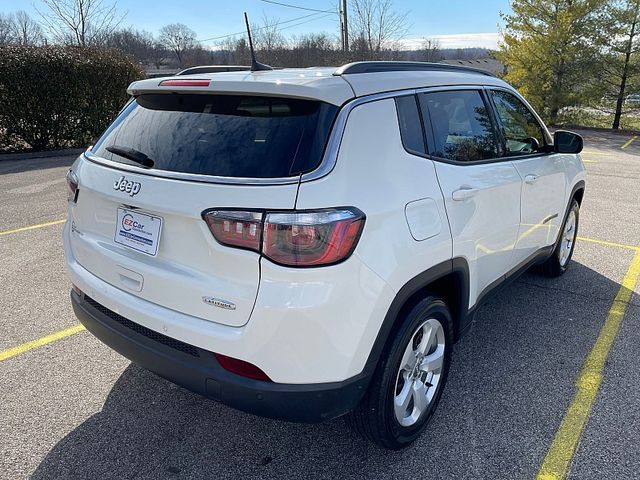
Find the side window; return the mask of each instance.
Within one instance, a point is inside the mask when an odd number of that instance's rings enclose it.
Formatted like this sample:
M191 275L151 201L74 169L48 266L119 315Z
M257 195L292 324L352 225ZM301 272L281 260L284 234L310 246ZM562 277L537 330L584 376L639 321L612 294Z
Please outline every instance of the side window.
M434 135L434 144L430 150L431 154L441 158L458 161L470 161L491 159L498 157L496 137L487 108L479 91L475 90L455 90L420 94L419 99L424 115L428 115Z
M491 93L496 108L497 114L505 132L507 154L508 156L533 154L545 145L545 137L541 126L532 113L516 96L506 91L492 90Z
M415 95L396 97L396 104L402 141L405 149L410 152L425 155L426 151L422 126Z

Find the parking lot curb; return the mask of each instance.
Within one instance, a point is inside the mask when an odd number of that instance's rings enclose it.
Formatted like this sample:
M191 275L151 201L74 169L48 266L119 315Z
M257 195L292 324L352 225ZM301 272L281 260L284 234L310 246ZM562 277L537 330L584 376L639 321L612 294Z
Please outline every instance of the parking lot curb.
M47 158L65 156L78 155L84 151L84 148L78 148L74 149L69 149L49 151L37 152L15 153L4 154L0 154L0 162L7 161L21 160L43 158Z

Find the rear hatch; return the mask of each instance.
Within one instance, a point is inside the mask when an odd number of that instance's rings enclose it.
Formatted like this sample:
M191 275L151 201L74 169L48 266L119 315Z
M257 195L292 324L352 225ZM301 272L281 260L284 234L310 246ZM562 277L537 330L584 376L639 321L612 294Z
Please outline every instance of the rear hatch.
M190 94L175 92L141 94L129 104L97 143L75 167L80 187L76 202L70 209L72 228L70 245L76 260L87 270L111 285L159 305L217 323L241 327L249 320L260 280L260 255L255 252L222 245L215 240L202 216L205 210L263 209L288 210L294 208L300 174L315 168L320 160L338 107L320 101L247 95Z

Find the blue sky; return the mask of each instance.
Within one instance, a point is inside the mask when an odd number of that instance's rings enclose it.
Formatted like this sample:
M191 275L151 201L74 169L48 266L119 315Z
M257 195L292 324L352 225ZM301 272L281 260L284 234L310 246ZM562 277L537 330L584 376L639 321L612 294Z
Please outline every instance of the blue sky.
M200 40L236 32L243 30L243 11L247 11L253 24L259 23L263 15L285 21L313 13L312 12L266 3L260 0L117 0L118 9L126 14L123 24L156 33L164 24L179 22L186 24L196 31ZM406 42L409 46L419 43L419 39L426 37L437 38L443 48L469 46L495 46L500 18L499 13L510 11L509 0L395 0L395 9L402 12L408 11L410 27ZM324 31L338 34L337 15L318 15L288 23L283 33L294 35L314 31ZM35 16L37 8L42 9L42 3L38 0L0 0L0 12L5 13L21 9ZM309 8L324 10L335 8L338 0L277 0L286 3Z

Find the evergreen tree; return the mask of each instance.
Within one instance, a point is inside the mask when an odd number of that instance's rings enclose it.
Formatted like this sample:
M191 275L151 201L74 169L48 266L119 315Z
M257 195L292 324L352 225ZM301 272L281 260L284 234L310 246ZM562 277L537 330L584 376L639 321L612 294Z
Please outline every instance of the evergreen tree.
M512 0L512 14L501 14L506 26L503 32L504 42L496 57L507 66L506 80L518 87L529 100L551 123L555 123L562 108L582 104L582 87L589 84L589 75L597 58L599 30L607 0Z

